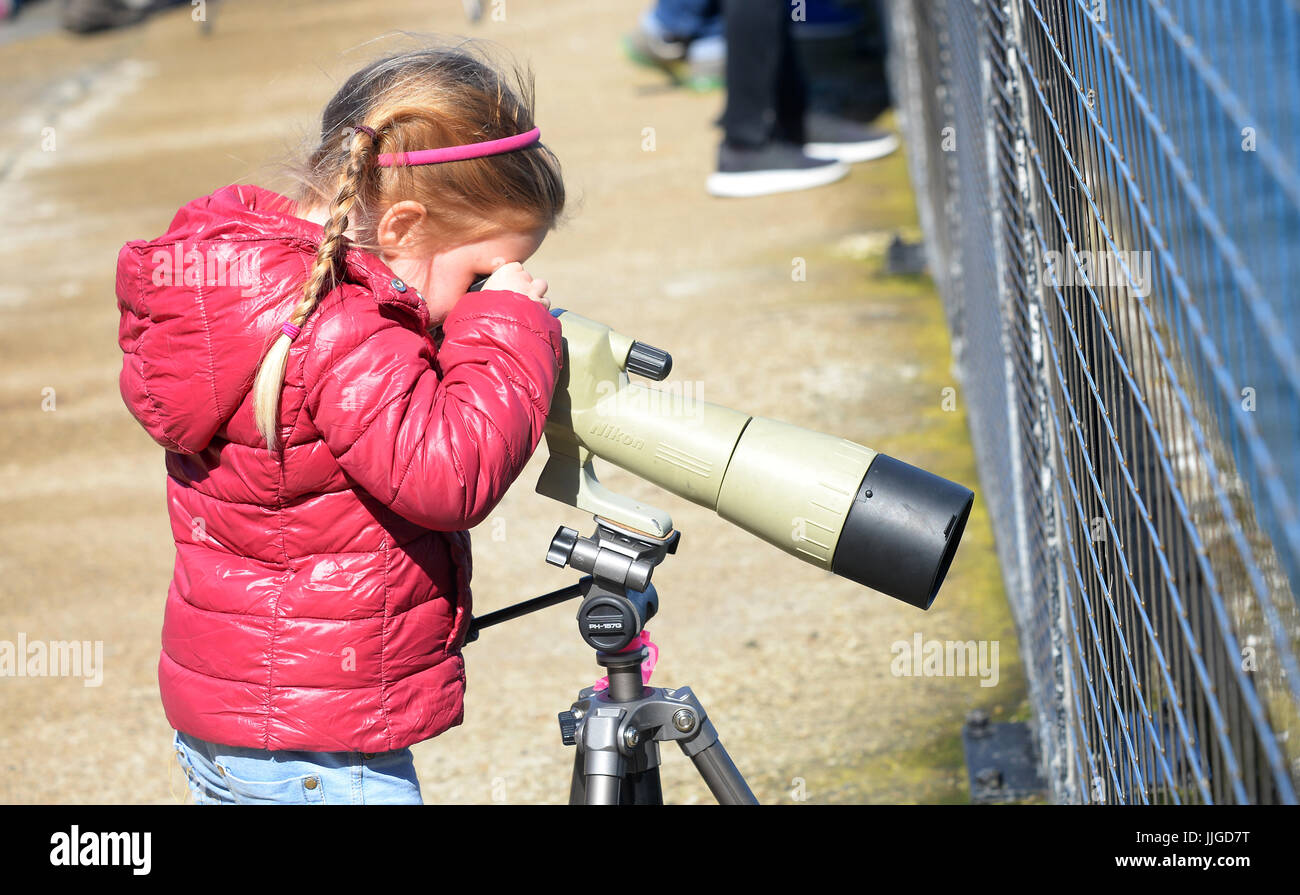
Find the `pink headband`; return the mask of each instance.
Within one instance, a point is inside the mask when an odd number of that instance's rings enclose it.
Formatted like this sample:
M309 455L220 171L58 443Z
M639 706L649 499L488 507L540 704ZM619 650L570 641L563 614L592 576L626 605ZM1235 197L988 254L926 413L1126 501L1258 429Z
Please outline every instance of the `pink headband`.
M376 163L381 167L424 165L482 157L509 152L532 144L540 140L540 129L535 127L523 134L487 141L443 148L402 153L378 155ZM293 341L300 333L302 328L287 321L281 327L281 332ZM357 124L353 129L367 134L372 140L376 139L376 132L367 126Z
M509 152L528 146L540 140L540 129L535 127L529 131L510 137L449 147L401 153L387 153L378 155L376 163L379 167L413 166L471 159ZM355 130L362 130L374 138L374 132L367 127L359 126Z

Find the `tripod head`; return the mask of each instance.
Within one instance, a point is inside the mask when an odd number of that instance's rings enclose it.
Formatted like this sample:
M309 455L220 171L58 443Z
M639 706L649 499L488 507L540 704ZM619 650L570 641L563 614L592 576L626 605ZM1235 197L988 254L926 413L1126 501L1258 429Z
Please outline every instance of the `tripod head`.
M583 600L578 613L579 629L586 643L599 651L616 652L630 645L658 609L658 595L649 581L654 569L669 554L675 553L681 532L674 531L666 538L654 538L597 517L597 530L591 538L582 537L576 530L561 526L554 536L546 558L548 563L561 567L568 565L592 576L584 582Z

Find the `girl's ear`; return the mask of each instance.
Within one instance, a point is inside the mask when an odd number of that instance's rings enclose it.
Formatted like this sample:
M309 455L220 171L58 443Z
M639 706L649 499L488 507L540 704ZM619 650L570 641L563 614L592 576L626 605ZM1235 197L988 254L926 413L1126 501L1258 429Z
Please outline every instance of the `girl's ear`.
M423 232L422 228L427 216L425 208L419 203L412 200L403 200L389 207L384 213L377 225L376 238L380 246L385 250L411 249L420 242Z

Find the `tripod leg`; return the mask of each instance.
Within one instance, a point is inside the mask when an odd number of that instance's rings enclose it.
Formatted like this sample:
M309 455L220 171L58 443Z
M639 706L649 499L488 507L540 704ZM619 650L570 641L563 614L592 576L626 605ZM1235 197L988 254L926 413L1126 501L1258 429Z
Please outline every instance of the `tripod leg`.
M595 773L589 773L584 749L576 753L572 774L569 804L663 805L659 766L658 745L648 739L641 743L630 760L619 758L611 762L611 743L598 749L592 763ZM590 791L591 781L596 781L596 792ZM622 774L618 779L611 776L616 772Z
M602 775L587 775L586 780L586 805L620 805L620 799L622 778Z
M655 766L646 771L638 773L630 773L626 779L626 784L623 788L623 796L620 804L639 805L663 805L659 767Z
M571 787L569 801L569 805L580 805L585 804L586 796L586 781L583 768L583 760L581 751L575 750L575 756L574 765L571 777Z
M662 789L657 754L653 763L647 761L647 755L643 754L637 764L647 769L642 771L630 771L626 761L619 758L616 767L624 770L622 776L618 777L603 773L585 773L586 760L580 751L576 756L572 774L569 804L662 805ZM642 751L647 754L655 745L651 742L642 743ZM608 754L596 758L600 764L608 764Z
M757 800L740 773L719 741L715 741L712 745L690 757L719 804L741 804L758 805Z
M631 798L642 789L639 779L642 775L630 775L633 785L625 787L621 785L624 778L606 773L589 772L587 768L588 763L584 751L580 749L576 752L571 778L569 805L605 805L634 804L634 802L619 800ZM611 765L608 753L593 755L595 765ZM621 773L623 765L622 760L615 753L614 758L615 769L607 767L602 770L617 770ZM654 784L658 785L658 776L656 768Z
M620 803L621 784L628 774L628 763L618 750L618 735L619 725L625 713L622 709L602 708L585 717L578 733L578 752L574 767L575 780L571 787L571 798L578 788L577 776L581 776L586 805L616 805Z

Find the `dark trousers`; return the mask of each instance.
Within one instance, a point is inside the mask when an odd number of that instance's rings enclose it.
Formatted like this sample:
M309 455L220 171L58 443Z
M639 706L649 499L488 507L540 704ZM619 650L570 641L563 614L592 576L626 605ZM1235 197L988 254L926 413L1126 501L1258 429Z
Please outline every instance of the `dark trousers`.
M803 123L806 100L806 86L791 34L792 4L786 0L725 0L724 8L727 49L726 68L727 97L722 122L726 142L735 145L753 147L777 140L802 144L804 140Z

